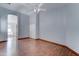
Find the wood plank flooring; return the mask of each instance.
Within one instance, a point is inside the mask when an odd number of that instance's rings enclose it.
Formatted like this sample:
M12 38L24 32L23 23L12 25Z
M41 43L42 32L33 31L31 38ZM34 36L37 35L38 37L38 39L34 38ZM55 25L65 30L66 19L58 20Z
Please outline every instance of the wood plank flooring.
M18 56L75 56L77 55L68 49L64 47L51 43L41 40L27 39L20 39L22 40L18 40L18 47L17 51L18 49L17 53L18 51ZM3 55L3 57L6 53L6 42L2 43L0 43L0 55Z

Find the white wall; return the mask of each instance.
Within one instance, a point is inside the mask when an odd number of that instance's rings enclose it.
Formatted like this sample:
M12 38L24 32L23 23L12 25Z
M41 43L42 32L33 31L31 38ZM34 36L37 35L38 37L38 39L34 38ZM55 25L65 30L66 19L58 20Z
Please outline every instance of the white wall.
M49 11L40 12L40 38L45 39L49 41L55 42L61 44L65 45L69 47L78 53L79 53L79 4L67 4L67 5L61 8L55 9L53 9Z
M71 48L78 53L79 53L79 4L68 4L68 7L67 5L65 12L66 10L66 45Z
M61 8L56 8L58 9L54 9L46 11L40 12L40 38L44 39L58 43L63 44L65 43L65 39L64 38L65 33L64 30L65 32L64 27L65 26L64 23L65 17L64 10Z
M19 38L22 38L29 37L29 16L23 14L19 14L18 25L18 34Z
M7 22L7 16L5 15L3 16L1 16L0 19L0 41L2 41L6 40L7 36L7 24L6 26Z

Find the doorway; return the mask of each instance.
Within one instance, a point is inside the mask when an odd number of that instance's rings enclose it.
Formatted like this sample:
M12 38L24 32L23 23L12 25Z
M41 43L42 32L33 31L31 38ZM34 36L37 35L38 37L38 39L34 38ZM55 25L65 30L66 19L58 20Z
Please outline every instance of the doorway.
M8 17L8 27L7 36L8 34L7 43L7 55L10 55L8 56L12 55L12 56L17 54L17 50L16 52L17 48L17 45L18 41L17 43L18 35L18 17L15 15L9 14Z

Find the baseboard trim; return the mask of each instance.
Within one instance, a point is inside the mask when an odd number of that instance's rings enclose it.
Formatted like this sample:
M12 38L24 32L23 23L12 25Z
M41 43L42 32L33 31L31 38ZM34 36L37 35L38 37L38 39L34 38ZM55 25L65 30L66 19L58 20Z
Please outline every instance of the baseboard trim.
M21 38L18 38L18 40L26 39L30 39L30 37L25 37Z
M22 38L18 38L18 40L26 39L30 39L30 37L26 37ZM0 41L0 43L7 42L7 40L3 41Z
M57 43L49 41L44 39L39 38L36 40L41 40L47 42L60 46L61 46L68 49L73 52L76 56L79 56L79 53L76 52L72 49L67 46Z
M3 41L0 41L0 43L7 42L7 40Z
M67 46L64 47L68 49L71 51L77 56L79 56L79 53L75 52L74 50Z
M49 41L44 39L39 38L36 40L41 40L47 42L60 46L64 47L66 46L58 43L57 43Z

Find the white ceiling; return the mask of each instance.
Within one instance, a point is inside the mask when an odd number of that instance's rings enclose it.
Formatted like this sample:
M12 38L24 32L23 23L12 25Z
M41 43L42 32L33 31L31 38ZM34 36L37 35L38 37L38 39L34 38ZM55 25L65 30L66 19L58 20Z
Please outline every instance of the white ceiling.
M27 15L31 13L32 12L34 12L34 8L38 8L38 5L41 3L10 3L12 4L6 3L0 3L0 7L3 7L8 9L11 10L23 13L23 14L27 14ZM46 9L47 11L47 9L58 8L63 6L67 4L65 3L43 3L40 8L42 9Z

